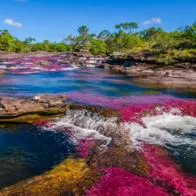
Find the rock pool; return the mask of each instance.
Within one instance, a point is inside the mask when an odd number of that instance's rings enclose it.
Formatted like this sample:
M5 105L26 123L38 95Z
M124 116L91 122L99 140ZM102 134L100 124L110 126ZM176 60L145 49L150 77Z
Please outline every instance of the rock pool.
M67 135L63 133L55 133L47 131L42 130L32 125L24 124L18 125L5 125L0 128L0 188L13 184L20 181L42 173L51 169L57 164L61 162L68 156L74 153L74 144L69 140Z

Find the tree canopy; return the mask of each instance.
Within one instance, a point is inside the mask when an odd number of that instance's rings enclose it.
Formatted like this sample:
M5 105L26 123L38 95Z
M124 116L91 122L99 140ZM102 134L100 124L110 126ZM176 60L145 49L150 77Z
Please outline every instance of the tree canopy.
M164 29L160 28L151 27L148 29L138 31L139 27L137 23L133 22L126 22L115 25L115 31L111 32L106 29L97 34L92 34L87 26L83 25L78 28L78 35L69 35L63 40L59 43L46 40L42 42L36 42L35 38L29 37L22 41L14 37L9 31L5 30L0 30L0 51L7 52L23 52L21 53L39 51L56 52L79 51L88 51L94 55L107 55L115 53L121 53L127 55L134 53L148 52L154 55L159 62L163 62L167 64L174 63L176 60L183 59L181 60L195 58L196 54L196 22L188 26L179 28L175 31L169 32L164 31Z

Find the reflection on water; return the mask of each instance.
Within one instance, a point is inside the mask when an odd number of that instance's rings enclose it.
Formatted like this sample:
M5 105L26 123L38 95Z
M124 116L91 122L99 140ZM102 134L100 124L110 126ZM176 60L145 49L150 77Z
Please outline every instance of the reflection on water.
M0 128L0 188L13 184L17 182L25 179L42 173L50 169L55 165L59 163L66 158L70 154L74 153L74 146L68 139L65 133L56 133L44 131L31 125L25 125L19 125L7 126Z

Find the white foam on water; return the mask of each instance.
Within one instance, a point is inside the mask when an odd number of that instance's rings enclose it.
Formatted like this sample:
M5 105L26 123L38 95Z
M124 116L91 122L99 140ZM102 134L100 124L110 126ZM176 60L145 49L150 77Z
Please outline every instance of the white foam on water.
M164 113L153 116L147 116L142 118L142 123L134 123L130 122L123 123L125 122L118 123L118 117L111 118L107 118L95 113L85 110L71 110L67 112L63 118L59 119L48 128L52 131L70 131L72 140L77 144L80 140L84 139L89 138L102 141L101 147L107 147L110 142L111 142L112 138L104 135L110 131L114 131L124 130L126 134L128 132L132 142L131 145L137 149L141 149L143 143L153 144L162 146L173 145L171 146L185 145L189 145L196 146L196 141L194 137L190 136L196 134L196 118L189 116L181 116L180 111L174 108L168 113Z
M158 115L154 116L150 116L142 118L143 125L142 125L138 123L124 123L124 127L129 133L133 146L138 147L140 148L142 143L154 144L163 146L167 145L167 144L176 146L179 145L196 145L196 141L195 138L188 137L187 134L196 132L196 118L189 116L182 116L179 114L176 115L172 113L165 113Z
M74 66L72 67L62 68L62 71L69 71L78 69L78 67Z
M12 61L3 61L5 62L1 62L1 63L7 65L16 63Z
M117 122L117 118L106 118L95 113L87 111L88 110L69 110L64 117L58 120L54 123L51 125L49 129L53 131L61 131L65 130L65 131L69 130L71 133L71 137L73 141L77 144L78 142L79 141L83 139L90 138L101 141L104 143L98 148L104 149L102 148L106 148L113 138L109 137L108 137L101 133L105 131L105 130L112 129L116 128Z
M0 69L7 69L7 66L3 65L0 64Z

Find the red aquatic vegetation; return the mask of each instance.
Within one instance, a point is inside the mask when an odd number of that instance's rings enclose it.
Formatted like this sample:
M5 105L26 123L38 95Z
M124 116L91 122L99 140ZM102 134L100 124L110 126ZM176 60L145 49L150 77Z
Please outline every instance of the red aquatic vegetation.
M169 100L164 103L165 112L166 111L168 111L173 108L178 108L180 111L182 115L187 115L191 116L196 117L196 101L192 100L185 100L181 99L177 99L173 101Z
M77 151L79 155L83 158L87 158L89 155L90 151L95 145L95 141L91 139L83 139L81 140L80 140L78 145L77 147Z
M177 194L185 196L195 196L196 194L196 182L196 177L190 177L185 175L181 172L179 167L171 160L166 152L160 147L149 145L145 145L143 149L142 155L147 163L150 165L151 169L150 169L148 178L154 183L158 184L164 188L166 190L174 194Z
M70 68L70 66L65 64L61 62L61 57L56 56L50 57L34 57L33 56L29 57L16 59L9 59L9 61L6 61L1 63L0 72L3 72L15 74L30 74L44 72L50 72L63 71L67 69L65 68Z
M106 106L110 108L114 108L119 109L126 108L129 106L135 106L146 107L146 105L150 105L152 106L162 104L165 102L170 100L170 101L174 102L179 98L175 98L170 96L157 95L153 95L149 96L149 95L138 96L134 96L116 97L110 97L102 96L94 94L80 93L72 93L67 96L71 99L71 100L87 104L97 105ZM179 99L179 100L183 100L181 99Z
M139 104L131 105L131 104L126 107L122 107L120 110L121 118L123 121L140 122L141 122L141 118L145 116L151 116L163 114L164 112L169 113L171 113L175 115L179 115L196 117L196 101L190 100L174 99L170 99L172 100L164 100L162 101L163 102L151 104L153 103L147 104Z
M87 195L92 196L96 195L100 196L105 195L111 196L120 195L126 196L127 195L144 195L155 196L170 195L175 195L192 196L196 195L196 178L185 175L178 166L161 147L150 145L144 145L143 150L140 154L150 169L147 177L140 177L126 171L121 168L110 168L105 170L104 175L99 182L92 187L87 193ZM110 98L106 97L76 93L69 96L70 99L76 101L83 103L97 105L106 106L110 108L114 108L119 111L121 117L121 121L137 122L142 123L141 121L142 117L150 115L150 116L158 115L167 112L171 112L175 115L186 115L196 117L196 101L192 100L186 100L169 97L155 96L144 96L139 98L140 103L135 101L135 97L119 98ZM89 153L95 143L91 140L86 139L78 141L77 153L84 158L88 158ZM70 134L67 128L66 131L70 137L72 137L71 130Z
M41 120L39 121L38 121L31 123L35 126L44 127L49 127L50 125L51 124L47 121Z
M145 105L135 105L129 106L126 108L124 108L120 109L121 119L122 121L126 121L137 122L141 123L141 118L146 114L148 114L153 111L154 107L154 106L147 104Z
M99 182L92 187L87 193L88 196L104 196L102 195L109 196L120 196L118 195L127 196L132 196L130 195L137 196L164 196L169 195L168 193L164 191L161 187L155 185L148 180L142 177L138 176L135 175L124 170L120 168L110 168L106 170L104 175Z

